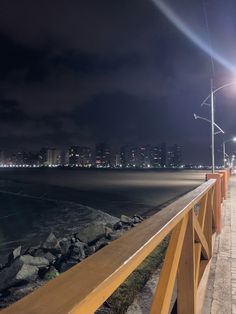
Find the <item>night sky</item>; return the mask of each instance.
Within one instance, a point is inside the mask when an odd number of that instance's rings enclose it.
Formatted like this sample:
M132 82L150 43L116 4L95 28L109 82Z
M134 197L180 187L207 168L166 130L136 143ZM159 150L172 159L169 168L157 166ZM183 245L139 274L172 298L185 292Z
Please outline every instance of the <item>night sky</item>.
M202 116L211 117L209 107L200 107L200 103L210 93L211 63L210 57L177 29L155 5L151 0L44 0L37 1L27 0L0 0L0 149L37 149L43 146L67 147L73 144L90 145L99 142L106 142L117 147L121 144L155 144L164 141L170 144L177 143L184 146L184 158L186 162L210 162L210 125L202 120L195 121L193 117L194 112ZM209 42L204 17L203 2L207 10L212 48L229 63L236 66L236 4L234 0L223 1L219 0L170 0L165 1L184 22L205 42ZM225 140L236 134L236 92L230 87L216 95L216 120L226 132ZM215 61L214 83L216 87L234 80L234 70ZM221 150L222 136L217 137L217 150Z

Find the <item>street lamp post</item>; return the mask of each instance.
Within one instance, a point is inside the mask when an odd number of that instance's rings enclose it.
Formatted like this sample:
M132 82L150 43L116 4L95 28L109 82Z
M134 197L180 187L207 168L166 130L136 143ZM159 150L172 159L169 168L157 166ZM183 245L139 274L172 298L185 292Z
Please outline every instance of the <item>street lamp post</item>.
M223 142L223 164L225 169L226 163L225 165L226 159L225 160L226 155L226 146L225 148L226 145L225 144L232 141L235 142L236 142L236 137L234 137L228 140L224 141Z
M213 81L211 78L211 141L212 147L211 151L212 155L212 173L216 172L215 171L215 156L214 152L215 148L214 133L214 102L213 85Z
M225 170L226 161L226 157L225 159L226 155L225 144L227 142L223 141L223 166Z
M201 104L201 106L204 105L209 105L207 102L210 97L211 103L210 102L211 112L211 144L212 166L212 173L216 172L215 171L215 143L214 138L215 134L214 127L215 129L214 112L214 94L218 91L229 86L234 85L236 84L236 82L232 82L227 84L225 84L219 87L214 90L213 87L213 81L211 78L211 92L204 100Z
M214 121L214 126L219 130L213 134L215 135L221 133L225 134L223 133L225 133L223 129L216 123ZM197 119L203 120L210 123L211 125L211 120L208 119L204 117L199 116L194 113L194 117L197 121Z

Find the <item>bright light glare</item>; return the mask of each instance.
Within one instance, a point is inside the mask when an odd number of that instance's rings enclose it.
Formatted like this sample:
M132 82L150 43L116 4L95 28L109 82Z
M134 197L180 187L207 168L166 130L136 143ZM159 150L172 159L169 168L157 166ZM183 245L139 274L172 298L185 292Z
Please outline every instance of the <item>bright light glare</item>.
M236 141L236 137L233 137L232 141L233 140L235 143Z
M204 42L187 24L183 22L179 16L165 3L161 0L152 0L152 1L159 9L176 27L187 37L196 45L209 55L210 55L218 62L229 70L235 74L236 74L236 69L235 65L230 62L217 52L210 48L209 45Z

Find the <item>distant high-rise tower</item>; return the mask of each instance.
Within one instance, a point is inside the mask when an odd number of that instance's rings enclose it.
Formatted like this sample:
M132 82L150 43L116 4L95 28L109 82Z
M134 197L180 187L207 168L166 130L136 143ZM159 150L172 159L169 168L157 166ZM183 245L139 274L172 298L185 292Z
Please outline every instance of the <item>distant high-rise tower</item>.
M172 168L180 167L182 163L182 147L176 144L168 148L167 158L168 160L168 167L174 167Z
M5 151L0 151L0 165L4 165L5 163L5 156L3 155L5 155L4 152Z
M120 163L122 168L124 168L128 167L129 161L129 156L128 147L126 146L122 146L120 150Z
M176 144L175 144L173 148L174 152L174 163L175 167L180 167L183 162L183 148L180 146Z
M69 165L73 167L76 166L80 165L79 164L79 146L72 146L71 148L70 146L69 153Z
M161 166L162 168L166 167L166 154L167 156L166 148L166 144L164 141L161 145Z
M115 166L116 168L120 168L121 166L120 154L116 154L115 157Z
M91 167L92 161L92 157L91 148L86 146L82 146L84 147L79 147L79 166L82 167Z
M138 156L138 149L134 147L130 149L129 162L129 167L136 168L134 167L138 167L139 163Z
M101 144L96 145L96 167L99 168L107 168L111 167L111 150L109 145L103 143Z
M64 166L68 166L69 164L69 150L62 150L61 153L61 165Z
M147 168L150 167L150 146L148 145L144 146L141 146L139 149L139 167L143 168Z
M47 150L47 156L46 165L49 166L55 166L60 165L60 151L54 148L50 148L48 149Z
M47 149L45 148L41 148L41 151L40 149L38 156L40 166L41 165L46 165L47 159Z
M151 154L151 166L155 168L161 168L162 166L162 153L161 146L159 145L152 147Z

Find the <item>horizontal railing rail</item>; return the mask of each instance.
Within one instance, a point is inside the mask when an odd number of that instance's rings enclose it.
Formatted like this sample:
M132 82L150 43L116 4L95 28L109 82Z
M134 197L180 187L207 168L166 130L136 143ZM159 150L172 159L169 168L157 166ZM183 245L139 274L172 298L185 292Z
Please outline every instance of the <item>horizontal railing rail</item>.
M168 313L175 283L177 281L177 312L183 314L189 314L200 313L202 305L202 291L207 286L202 284L209 266L212 254L212 236L215 232L216 220L218 215L215 211L220 209L216 205L217 200L215 191L217 179L210 179L192 191L188 193L126 233L121 237L48 283L1 312L3 314L9 313L14 314L63 314L67 313L87 314L94 313L106 300L125 280L151 252L155 249L166 236L170 234L170 239L150 313Z

